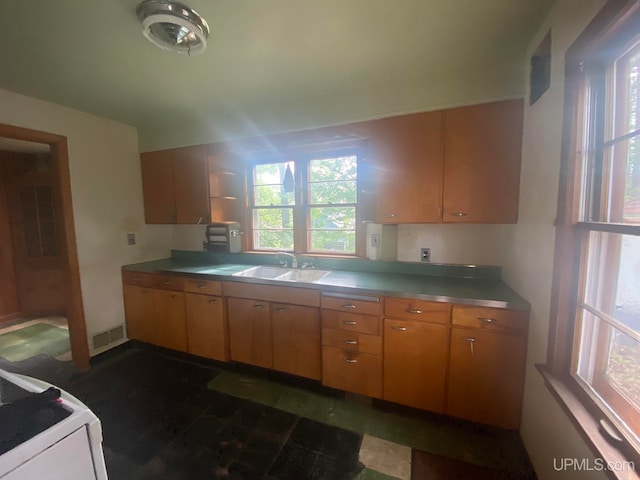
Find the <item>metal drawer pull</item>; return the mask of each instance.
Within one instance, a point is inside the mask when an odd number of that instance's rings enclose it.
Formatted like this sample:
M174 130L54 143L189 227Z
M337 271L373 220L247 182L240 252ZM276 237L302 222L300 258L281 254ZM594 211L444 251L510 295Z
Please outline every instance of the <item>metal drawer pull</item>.
M422 310L412 309L408 309L406 310L408 313L415 314L422 314L423 312Z
M357 325L357 322L355 321L343 321L342 323L345 325Z
M345 362L350 363L358 363L358 360L357 359L345 358Z
M351 304L346 304L342 305L343 308L350 309L356 309L357 307L357 305Z
M496 320L492 318L482 317L477 317L478 320L482 322L487 323L489 324L494 322Z
M179 295L177 294L173 294L172 293L171 298L178 298Z
M390 214L385 214L384 213L383 218L391 218L396 217L396 214L392 213Z
M213 304L217 302L217 300L215 299L210 299L208 302L209 304Z
M165 285L170 285L171 282L168 280L164 280L163 283Z
M469 342L471 354L474 354L474 343L476 342L476 338L470 337L462 337L463 340Z
M395 326L390 327L394 330L399 331L407 331L407 327Z
M261 309L265 307L264 306L263 304L255 304L253 307L257 309Z
M203 289L207 288L207 285L204 283L200 283L198 286L198 288Z
M358 343L358 341L354 340L344 340L343 343L350 345L357 345Z
M137 282L137 281L141 281L141 277L134 277L133 280Z
M452 216L461 217L466 216L469 214L466 212L452 212L451 214Z
M278 312L285 312L289 310L287 307L279 307L275 310Z

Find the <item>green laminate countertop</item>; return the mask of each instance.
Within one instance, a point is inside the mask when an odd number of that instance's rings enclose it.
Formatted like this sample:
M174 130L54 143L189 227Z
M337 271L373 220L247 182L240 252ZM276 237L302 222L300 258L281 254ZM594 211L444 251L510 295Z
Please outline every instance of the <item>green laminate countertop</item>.
M329 274L314 283L285 281L232 275L263 262L239 263L237 256L231 258L235 262L225 263L211 263L211 258L194 261L193 257L183 258L172 258L123 266L123 270L127 270L154 273L167 273L210 278L218 280L279 285L293 287L319 289L324 292L360 295L380 295L461 304L529 311L530 304L493 274L485 275L461 275L466 270L457 266L452 266L453 275L446 275L447 270L446 266L432 266L429 274L416 273L416 268L409 264L403 273L402 265L385 268L384 262L379 264L381 271L374 271L376 262L368 262L374 265L367 265L367 271L336 268L334 264ZM317 267L325 269L325 265Z

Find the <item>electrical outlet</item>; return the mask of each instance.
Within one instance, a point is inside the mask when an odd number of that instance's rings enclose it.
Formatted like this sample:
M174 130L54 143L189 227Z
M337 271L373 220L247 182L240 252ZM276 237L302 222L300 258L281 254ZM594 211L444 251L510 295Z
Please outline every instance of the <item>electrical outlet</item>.
M380 247L381 241L381 235L379 234L372 234L371 237L371 246L374 247Z
M429 262L431 261L430 248L421 248L421 261L424 262Z
M135 233L127 233L127 245L135 245L136 243L136 237Z

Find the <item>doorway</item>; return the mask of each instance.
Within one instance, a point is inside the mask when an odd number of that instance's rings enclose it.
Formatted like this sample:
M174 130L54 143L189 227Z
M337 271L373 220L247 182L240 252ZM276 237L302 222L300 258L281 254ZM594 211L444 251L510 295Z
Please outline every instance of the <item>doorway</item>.
M64 313L66 317L72 357L75 367L82 372L90 368L85 319L83 311L72 206L67 145L67 137L3 124L0 124L0 139L6 139L10 141L33 142L49 149L46 161L36 156L26 162L30 169L35 171L22 176L21 182L8 197L8 203L23 202L24 210L41 224L33 223L31 230L22 232L24 243L19 243L17 258L29 258L26 268L22 264L22 274L28 277L42 277L42 275L33 275L34 271L49 271L48 275L63 279L57 284L63 287L56 292L33 296L41 299L34 303L27 301L26 312L34 316L40 313ZM58 204L58 225L47 224L48 204ZM36 177L42 179L42 172L49 170L50 182L50 189L40 180L37 185L31 185L29 179ZM21 308L25 308L25 300L20 301L20 280L17 274L13 285ZM0 247L0 260L5 261L7 256ZM0 246L6 243L6 234L0 240ZM42 205L41 212L37 211L37 204ZM38 289L38 280L31 286Z

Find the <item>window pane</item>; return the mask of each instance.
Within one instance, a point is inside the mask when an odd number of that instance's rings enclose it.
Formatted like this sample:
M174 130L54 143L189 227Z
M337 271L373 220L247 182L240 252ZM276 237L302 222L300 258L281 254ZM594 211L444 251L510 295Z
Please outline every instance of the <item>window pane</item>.
M310 184L310 204L326 204L357 203L357 182L354 180L348 180L346 181L324 182L314 183Z
M285 192L281 185L270 185L266 186L254 186L254 205L259 206L284 205L291 205L295 204L293 192Z
M578 376L590 386L610 405L614 405L617 412L624 420L632 422L635 417L634 409L640 409L640 344L634 339L587 311L581 309L580 326L580 345L578 353L578 364L575 370Z
M639 91L638 80L640 65L640 46L636 48L616 62L615 67L615 107L613 130L609 135L607 139L620 137L640 128L640 120L638 116L639 101L638 96Z
M340 180L355 180L357 177L357 156L353 155L350 156L311 160L309 170L309 177L311 182L333 181Z
M316 229L334 230L337 229L355 229L355 221L356 211L355 207L316 207L310 209L311 221L311 228Z
M312 230L310 233L310 242L311 246L310 250L316 252L328 252L351 253L355 253L355 230Z
M254 167L254 185L268 185L281 184L283 183L287 165L288 165L292 172L295 173L293 162L284 162L280 163L260 164Z
M293 230L264 230L254 229L253 233L254 247L257 250L263 250L290 251L294 249L293 240Z
M291 205L295 204L294 188L294 166L293 162L276 163L255 165L253 173L253 204L257 206L282 205Z
M309 188L311 204L326 204L357 203L357 155L350 156L311 160L309 166L309 173L310 183Z
M591 232L589 240L589 252L586 275L585 290L583 302L608 315L634 331L640 333L640 237L625 235Z
M262 209L256 208L253 212L253 226L257 229L293 229L293 208L266 208Z

